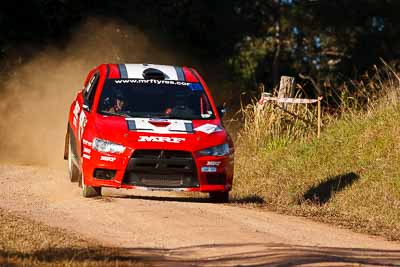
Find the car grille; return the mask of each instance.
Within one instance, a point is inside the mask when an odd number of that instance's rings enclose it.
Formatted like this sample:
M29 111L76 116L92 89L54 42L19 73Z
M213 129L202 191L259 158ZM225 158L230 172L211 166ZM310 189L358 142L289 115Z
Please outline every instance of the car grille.
M123 184L133 185L137 186L156 187L162 188L175 187L185 188L186 187L197 187L199 186L196 167L191 153L186 151L160 150L136 150L129 161L123 180Z

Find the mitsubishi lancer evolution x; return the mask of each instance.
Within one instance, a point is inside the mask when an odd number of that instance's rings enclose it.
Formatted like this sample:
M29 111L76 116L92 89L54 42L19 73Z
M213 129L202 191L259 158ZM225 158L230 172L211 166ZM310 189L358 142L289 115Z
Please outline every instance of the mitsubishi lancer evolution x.
M232 140L223 125L221 118L225 109L216 106L205 82L195 69L187 67L147 64L102 64L89 72L82 89L77 94L70 107L66 137L64 157L68 162L69 179L73 182L78 182L84 197L100 196L102 187L152 190L208 192L212 201L223 202L228 201L233 179L234 159L234 148Z

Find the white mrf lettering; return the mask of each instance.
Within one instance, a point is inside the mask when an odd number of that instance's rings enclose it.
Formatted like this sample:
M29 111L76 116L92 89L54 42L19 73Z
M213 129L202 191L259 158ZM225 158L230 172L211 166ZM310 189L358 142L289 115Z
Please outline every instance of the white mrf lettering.
M162 142L173 143L180 143L186 140L185 138L172 137L154 136L139 136L138 142L159 142L164 143Z

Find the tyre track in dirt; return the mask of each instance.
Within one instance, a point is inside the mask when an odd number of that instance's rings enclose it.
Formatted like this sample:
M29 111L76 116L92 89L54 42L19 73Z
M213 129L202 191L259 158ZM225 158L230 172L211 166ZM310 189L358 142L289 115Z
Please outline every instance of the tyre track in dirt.
M108 189L104 190L104 196L96 199L85 199L80 196L80 191L76 184L71 184L68 180L66 172L42 167L10 165L0 165L0 208L18 213L49 225L75 232L85 238L96 239L106 246L115 246L123 248L128 253L138 252L152 254L163 259L158 265L180 265L231 266L238 265L247 266L280 265L291 266L295 265L344 266L361 264L375 266L400 266L400 243L386 241L381 238L354 233L350 231L300 218L233 206L208 203L202 198L195 199L183 194L160 192L149 192Z

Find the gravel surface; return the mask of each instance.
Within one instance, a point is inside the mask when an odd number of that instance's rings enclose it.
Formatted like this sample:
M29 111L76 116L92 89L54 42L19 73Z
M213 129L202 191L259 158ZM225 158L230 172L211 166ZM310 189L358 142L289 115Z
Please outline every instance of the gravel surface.
M65 171L56 170L33 166L0 165L0 208L25 216L48 225L68 230L77 234L82 238L95 239L104 246L119 247L129 251L148 251L164 258L158 265L171 265L236 266L272 265L281 266L357 266L361 265L382 266L400 266L400 243L389 242L377 237L354 233L350 231L300 218L235 206L208 203L204 198L196 198L183 194L127 190L105 189L103 197L92 199L83 198L77 185L69 182Z

